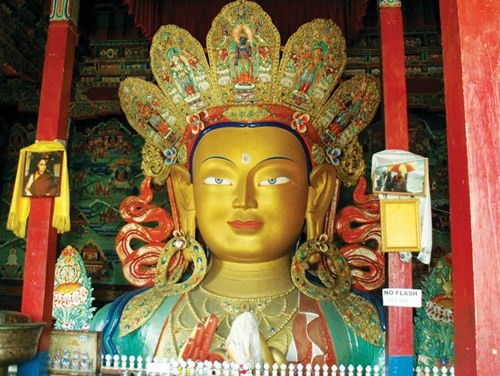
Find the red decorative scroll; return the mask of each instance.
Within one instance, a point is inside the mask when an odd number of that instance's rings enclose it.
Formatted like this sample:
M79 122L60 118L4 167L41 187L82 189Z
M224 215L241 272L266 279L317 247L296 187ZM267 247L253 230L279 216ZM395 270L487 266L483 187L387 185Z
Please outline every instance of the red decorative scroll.
M173 221L171 215L164 209L152 204L153 194L150 187L151 177L146 177L142 182L140 196L130 196L124 199L120 207L120 213L123 219L128 223L120 229L115 242L117 254L122 263L122 267L125 278L132 284L136 286L147 286L153 284L156 271L156 265L161 251L165 245L165 241L173 232ZM168 268L173 269L183 262L182 252L178 252ZM132 240L143 244L134 250L131 245Z
M381 250L380 204L377 196L373 194L365 194L367 184L365 179L361 177L358 182L353 195L354 205L346 207L340 210L336 218L335 225L337 233L340 237L347 245L341 247L340 250L346 259L351 271L353 287L362 291L372 291L382 287L385 281L385 258Z

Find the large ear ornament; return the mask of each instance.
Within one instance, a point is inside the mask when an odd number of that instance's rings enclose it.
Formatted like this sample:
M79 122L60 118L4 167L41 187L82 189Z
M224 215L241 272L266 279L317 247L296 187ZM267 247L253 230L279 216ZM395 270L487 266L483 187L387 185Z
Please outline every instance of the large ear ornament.
M292 280L298 289L306 295L318 300L341 300L345 298L350 294L351 284L351 276L349 267L344 257L334 244L330 243L326 234L322 234L318 238L308 240L298 248L293 258L291 270ZM316 264L317 268L313 270L309 260L314 259L316 255L320 255L322 260Z

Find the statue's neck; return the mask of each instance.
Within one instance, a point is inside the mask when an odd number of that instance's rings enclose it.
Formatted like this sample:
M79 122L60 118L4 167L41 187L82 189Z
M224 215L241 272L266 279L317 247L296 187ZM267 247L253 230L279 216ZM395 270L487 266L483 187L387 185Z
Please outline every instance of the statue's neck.
M293 286L290 270L291 266L291 257L288 255L279 259L265 262L253 263L249 263L233 262L221 260L216 257L212 257L210 269L202 282L203 287L207 290L216 294L228 297L264 297L283 293L290 290Z

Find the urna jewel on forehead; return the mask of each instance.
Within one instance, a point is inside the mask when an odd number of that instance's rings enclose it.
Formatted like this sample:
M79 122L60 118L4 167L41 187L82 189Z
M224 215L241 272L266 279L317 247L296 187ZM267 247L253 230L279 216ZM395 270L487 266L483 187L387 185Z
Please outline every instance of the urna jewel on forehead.
M258 4L248 1L236 1L225 6L213 21L206 43L208 62L202 45L185 30L173 25L162 26L154 36L150 53L152 71L157 84L138 78L128 78L121 83L119 94L122 108L130 124L145 140L143 167L145 174L153 176L157 182L167 178L169 166L174 163L189 164L190 150L203 130L219 123L277 123L289 127L304 140L309 150L313 164L329 162L342 168L342 158L348 148L357 145L357 134L372 121L380 101L379 79L368 74L357 75L338 85L346 63L346 44L339 27L330 20L316 19L301 26L287 41L280 60L280 35L269 16ZM340 171L338 175L342 180L350 173ZM361 171L356 171L352 180L356 180ZM358 155L358 164L363 162Z

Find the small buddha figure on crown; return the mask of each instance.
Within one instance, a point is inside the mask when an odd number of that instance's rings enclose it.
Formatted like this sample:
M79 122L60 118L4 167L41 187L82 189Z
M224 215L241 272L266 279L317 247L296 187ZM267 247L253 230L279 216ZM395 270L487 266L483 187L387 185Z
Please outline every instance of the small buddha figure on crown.
M375 305L365 292L383 285L383 260L375 251L350 245L345 253L335 245L333 225L340 180L356 180L361 173L360 167L351 175L339 165L339 150L347 150L346 136L327 143L323 134L331 121L341 110L336 104L361 89L366 91L362 119L356 119L342 131L351 133L350 142L371 121L379 102L378 82L369 74L353 78L332 93L338 83L331 80L334 65L328 71L330 87L322 87L322 95L311 98L305 109L286 102L289 88L280 85L279 71L301 68L291 60L290 45L321 45L323 50L342 45L342 35L332 21L315 20L291 37L279 62L280 36L269 18L257 4L246 0L227 4L214 21L207 39L209 66L202 48L186 31L172 26L159 30L151 50L168 50L181 40L199 54L198 71L210 84L210 89L200 93L204 107L194 109L183 102L172 102L176 88L161 78L161 61L151 63L158 86L139 79L126 79L119 88L122 106L129 122L146 140L143 165L147 177L143 183L140 196L127 198L121 205L122 216L128 223L117 236L117 251L128 279L142 288L121 297L97 313L91 329L103 330L103 352L139 356L180 357L198 360L228 360L239 362L342 364L379 364L384 355L382 323ZM231 46L226 29L240 30L244 27L258 40L265 41L272 67L269 80L255 82L255 97L243 102L231 85L225 85L230 68L220 51ZM140 111L135 105L137 98L156 97L158 114L171 120L173 142L158 137L154 129L141 127ZM151 179L166 182L170 200L170 213L152 204ZM147 244L135 250L131 245L135 238ZM345 62L345 50L340 49L338 59ZM146 225L149 220L157 225Z
M254 64L253 59L254 61L252 46L252 41L247 30L242 26L236 30L235 40L232 53L233 55L233 62L234 78L239 85L246 85L248 86L253 85L254 79L254 74L253 70Z

